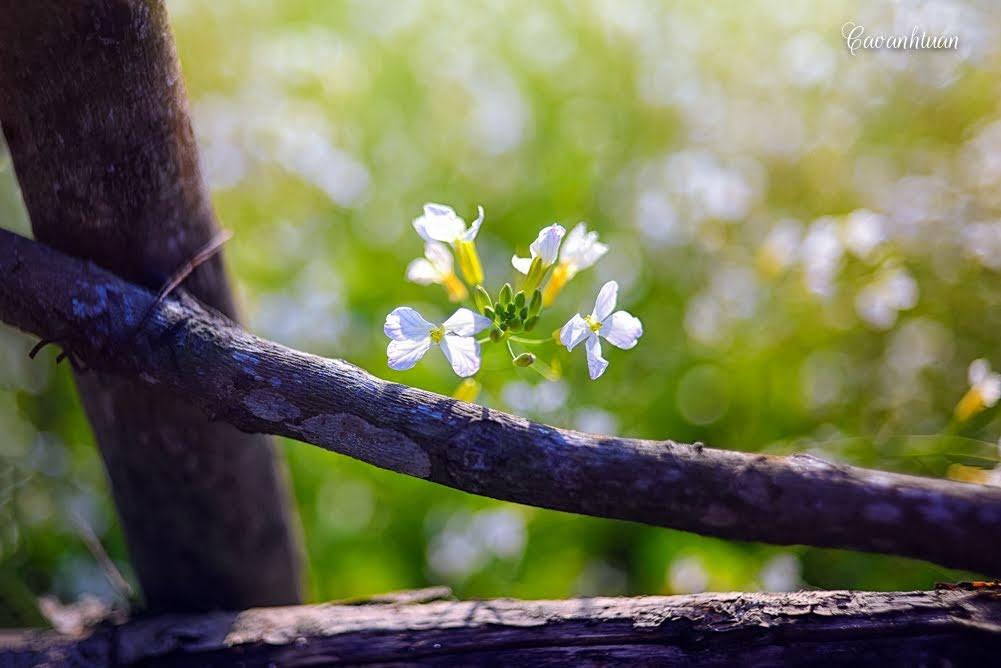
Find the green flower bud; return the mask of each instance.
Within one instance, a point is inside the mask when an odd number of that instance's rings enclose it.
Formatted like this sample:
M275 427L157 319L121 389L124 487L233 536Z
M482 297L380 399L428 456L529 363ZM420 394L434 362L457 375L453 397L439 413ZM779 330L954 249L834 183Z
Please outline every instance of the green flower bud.
M545 269L543 266L543 262L541 257L536 257L533 260L525 280L524 286L524 290L531 292L535 290L539 285L545 273Z
M496 343L500 341L503 335L500 329L495 327L490 329L489 337L492 342Z
M524 327L525 331L531 331L537 323L539 319L537 315L529 317L525 322Z
M505 283L501 289L498 296L498 304L504 306L505 306L511 302L513 291L510 283Z
M513 364L518 367L528 367L535 363L536 359L535 355L531 353L526 352L519 355L513 359Z
M492 308L488 306L483 309L483 315L488 318L492 320L494 319L496 314Z
M520 309L525 306L526 299L524 291L519 291L514 298L514 303L518 309Z
M474 302L477 308L482 314L486 315L486 310L492 306L492 301L488 293L481 285L477 285L474 290L473 295Z
M541 311L543 300L541 291L537 289L534 292L528 308L529 315L534 316L538 315Z
M511 332L518 332L522 330L523 326L523 321L518 318L512 319L509 324Z
M523 321L527 319L528 317L528 308L526 307L522 307L518 313L518 317Z

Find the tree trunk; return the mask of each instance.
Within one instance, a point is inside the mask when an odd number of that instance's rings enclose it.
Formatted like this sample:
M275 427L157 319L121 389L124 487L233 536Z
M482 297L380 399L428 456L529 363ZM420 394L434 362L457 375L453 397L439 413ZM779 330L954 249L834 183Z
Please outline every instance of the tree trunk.
M89 259L123 277L154 289L218 232L200 171L178 62L163 0L0 0L0 119L36 239L69 254ZM148 606L155 610L186 611L295 603L299 600L299 555L285 483L277 466L273 446L266 437L241 433L229 425L209 421L201 411L146 383L92 372L75 379L102 454L135 568ZM235 319L236 311L220 256L196 269L183 286L197 298Z
M0 638L0 664L7 657L12 665L63 664L98 666L198 667L239 665L244 667L343 665L626 665L775 666L779 665L984 666L996 664L1001 648L1001 597L992 589L984 591L878 592L801 592L785 594L729 593L631 598L602 598L543 601L500 600L423 602L420 596L389 603L308 606L144 619L97 631L82 638L39 632L14 632Z

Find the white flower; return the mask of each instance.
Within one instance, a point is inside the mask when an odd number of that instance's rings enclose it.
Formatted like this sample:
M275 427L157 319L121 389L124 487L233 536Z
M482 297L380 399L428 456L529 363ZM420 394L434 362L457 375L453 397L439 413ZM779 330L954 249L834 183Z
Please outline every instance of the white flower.
M594 232L588 232L586 224L581 222L572 229L562 244L559 261L543 291L543 304L547 306L553 303L560 292L569 280L573 278L578 272L591 266L608 251L608 246L598 241L598 234Z
M972 391L976 392L983 406L987 408L992 407L1001 399L1001 374L992 371L989 362L984 359L976 359L968 366L968 378Z
M564 241L560 254L560 264L566 266L571 277L578 272L594 265L608 250L608 246L598 241L598 233L594 231L588 232L586 223L581 222L572 229Z
M585 347L590 378L594 380L601 376L609 364L601 355L600 337L604 337L611 344L622 349L632 349L644 331L640 320L626 311L613 311L616 305L618 286L615 281L609 281L603 285L597 297L594 309L589 316L583 317L578 313L569 320L560 332L560 342L571 350L583 341Z
M528 274L533 261L537 257L542 258L542 267L546 268L555 263L559 255L560 244L566 232L565 228L557 223L541 229L536 239L530 246L531 257L523 258L513 255L511 261L514 268L522 274Z
M406 275L407 279L420 285L441 284L446 276L453 273L453 261L450 253L443 244L436 242L425 243L425 257L416 259L408 265Z
M882 216L866 209L859 209L848 215L843 224L842 237L845 246L857 257L861 259L867 259L879 245L885 241L885 221Z
M413 221L413 225L418 234L427 242L435 241L452 244L462 241L470 242L475 239L484 218L484 212L482 207L478 207L478 218L467 228L464 220L458 216L451 207L433 203L429 203L424 206L424 214Z
M878 329L888 329L894 325L900 311L908 310L916 306L919 296L919 286L906 270L896 268L887 271L872 283L860 290L855 301L856 313L870 325Z
M445 287L450 299L454 302L461 301L467 297L468 293L465 287L455 274L452 256L448 249L444 244L437 242L427 242L425 246L425 257L413 260L407 267L406 276L408 280L421 285L439 284Z
M383 330L391 340L387 349L389 368L400 371L410 369L424 356L433 344L438 344L455 373L462 378L474 375L480 369L480 345L474 338L476 334L490 326L490 320L466 308L460 308L440 326L428 322L414 309L407 307L398 307L387 316Z
M467 228L464 220L456 215L452 207L428 202L424 207L424 214L413 221L413 225L418 234L427 242L439 242L451 244L455 250L463 276L471 285L480 285L484 279L482 266L474 242L484 218L483 207L478 207L478 218Z

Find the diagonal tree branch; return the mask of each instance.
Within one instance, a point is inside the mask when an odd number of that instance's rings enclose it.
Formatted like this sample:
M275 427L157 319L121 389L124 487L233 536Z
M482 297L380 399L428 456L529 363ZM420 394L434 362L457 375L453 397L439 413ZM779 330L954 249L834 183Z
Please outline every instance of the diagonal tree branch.
M375 603L361 607L331 604L139 619L117 627L98 629L84 639L30 630L0 634L0 662L7 658L12 664L158 666L383 665L617 665L771 666L816 663L823 665L991 665L1001 650L1001 599L996 591L866 592L831 591L782 594L729 593L631 598L604 598L539 601L500 600Z
M8 232L0 232L0 320L68 347L90 367L134 377L168 389L205 410L212 417L247 431L280 435L311 443L381 467L484 496L583 514L628 520L727 538L783 544L803 544L897 554L1001 576L1001 489L849 467L808 456L779 457L719 450L672 442L603 437L563 429L379 379L344 361L313 356L253 336L223 316L182 295L164 301L127 347L113 345L131 336L154 295L104 270Z

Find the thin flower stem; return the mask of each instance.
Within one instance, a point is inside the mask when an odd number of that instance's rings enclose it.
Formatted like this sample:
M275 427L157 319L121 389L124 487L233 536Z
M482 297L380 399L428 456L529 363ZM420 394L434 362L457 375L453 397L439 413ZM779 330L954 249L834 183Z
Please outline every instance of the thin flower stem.
M549 342L551 339L536 339L514 336L509 336L509 340L520 344L527 345L541 345Z
M511 344L510 337L506 342L507 348L511 356L512 360L516 358L517 354L515 353Z
M485 337L475 340L478 342L476 343L482 344L490 341L490 337L489 336L485 336Z
M552 372L552 370L547 366L538 361L529 367L538 373L548 381L554 381L559 380L559 376Z

